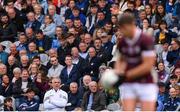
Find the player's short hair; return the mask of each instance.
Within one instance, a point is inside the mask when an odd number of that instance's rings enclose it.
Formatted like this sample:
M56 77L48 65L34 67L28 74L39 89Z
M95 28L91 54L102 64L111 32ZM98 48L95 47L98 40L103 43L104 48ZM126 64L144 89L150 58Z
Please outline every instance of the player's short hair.
M121 15L119 19L119 26L125 25L132 24L135 22L135 18L133 14L129 13L125 13Z

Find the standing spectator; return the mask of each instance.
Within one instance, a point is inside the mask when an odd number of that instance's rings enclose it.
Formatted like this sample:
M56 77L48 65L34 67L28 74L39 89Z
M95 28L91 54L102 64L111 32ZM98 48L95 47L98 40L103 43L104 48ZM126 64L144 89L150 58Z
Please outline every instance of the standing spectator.
M53 38L55 34L55 31L56 25L53 20L53 17L49 15L45 15L44 20L44 24L42 24L40 28L43 32L43 34L51 38Z
M65 66L61 72L60 78L62 82L62 84L69 86L71 82L77 82L77 80L79 76L78 70L75 64L74 66L72 63L72 57L68 55L67 55L65 59L66 66Z
M177 93L175 88L170 88L169 91L169 95L170 95L168 99L167 98L167 102L166 100L164 104L165 108L164 106L164 111L176 111L176 110L179 105L180 100L178 96L177 98L177 94L175 93Z
M48 75L46 75L50 78L51 77L59 77L60 76L62 71L64 67L60 64L59 63L57 57L51 57L50 61L52 65L50 69L48 71Z
M60 89L61 84L61 80L58 78L53 78L52 81L52 89L46 92L44 97L44 101L43 102L45 111L64 111L68 101L68 94L64 91Z
M40 22L36 20L34 12L29 12L27 15L28 21L25 26L25 30L27 28L32 28L34 32L35 31L38 30L40 28L41 24Z
M97 87L97 83L94 81L93 81L89 83L89 87L90 91L89 91L84 94L82 102L81 107L83 111L88 111L86 110L90 111L92 110L95 111L100 111L105 109L106 103L105 95L103 94L99 91L98 91Z
M41 53L47 52L51 47L52 41L50 38L45 35L44 34L42 30L37 30L35 34L36 36L36 43L38 51Z
M80 104L81 102L78 90L78 84L76 82L72 82L71 84L70 82L70 92L68 94L68 103L72 104L71 105L66 107L66 111L71 111L75 110L75 109L80 107Z
M60 15L56 14L56 7L53 5L49 5L48 10L49 15L53 17L54 23L57 25L55 26L59 26L63 24L62 17Z
M175 40L172 40L171 45L171 51L168 52L167 56L167 60L171 66L176 64L176 63L180 58L180 53L179 55L180 49L180 41L176 40L178 39L173 39Z
M32 89L28 89L26 93L26 96L20 99L20 103L18 109L20 111L38 111L39 107L39 102L36 98L35 100L35 91Z
M0 45L0 60L3 64L7 64L8 52L7 54L4 50L5 47L1 44Z
M10 40L8 41L14 42L15 40L16 35L17 37L17 30L16 26L12 23L11 23L7 14L2 14L0 18L0 35L1 39L0 37L0 42Z

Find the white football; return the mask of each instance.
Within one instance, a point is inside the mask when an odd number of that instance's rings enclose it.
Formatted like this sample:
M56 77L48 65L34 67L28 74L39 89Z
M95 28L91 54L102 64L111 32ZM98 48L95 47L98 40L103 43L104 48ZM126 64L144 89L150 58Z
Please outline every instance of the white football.
M100 80L103 87L105 88L109 88L113 85L118 81L118 76L116 75L114 70L110 69L106 69L102 75Z

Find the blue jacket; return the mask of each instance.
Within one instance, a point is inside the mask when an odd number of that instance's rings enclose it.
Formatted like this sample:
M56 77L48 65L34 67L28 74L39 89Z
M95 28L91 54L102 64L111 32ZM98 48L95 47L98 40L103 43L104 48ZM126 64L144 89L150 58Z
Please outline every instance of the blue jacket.
M75 18L79 18L83 25L85 25L86 21L86 16L84 14L80 14L78 15L80 16L76 17L72 14L70 17L70 19L74 20Z
M76 66L74 64L73 67L69 75L68 76L67 70L67 66L64 68L63 69L61 72L60 78L62 83L63 84L68 85L72 82L77 82L78 77L79 75L77 70L78 70Z
M3 64L6 64L7 62L8 57L8 53L7 53L3 51L1 52L0 53L0 59Z
M20 98L20 103L18 109L20 111L38 111L39 109L39 101L37 101L37 100L33 98L33 99L29 101L27 97L24 97Z
M174 7L174 5L170 5L168 1L166 4L166 13L173 13Z
M38 21L36 20L33 22L27 22L26 26L25 24L25 29L28 28L32 28L34 32L35 31L39 30L39 29L41 25L42 24Z

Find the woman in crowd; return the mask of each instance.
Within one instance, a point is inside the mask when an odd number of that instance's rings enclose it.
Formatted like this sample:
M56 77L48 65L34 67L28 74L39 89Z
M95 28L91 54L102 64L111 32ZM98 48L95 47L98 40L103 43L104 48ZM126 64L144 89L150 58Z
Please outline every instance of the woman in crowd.
M3 97L8 97L13 95L13 94L12 90L13 86L10 81L8 76L7 75L3 75L2 78L2 84L0 86L0 95L5 96Z
M143 20L143 29L142 27L143 31L144 32L150 36L153 36L154 35L154 31L153 28L151 28L149 20L146 18Z

